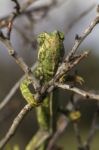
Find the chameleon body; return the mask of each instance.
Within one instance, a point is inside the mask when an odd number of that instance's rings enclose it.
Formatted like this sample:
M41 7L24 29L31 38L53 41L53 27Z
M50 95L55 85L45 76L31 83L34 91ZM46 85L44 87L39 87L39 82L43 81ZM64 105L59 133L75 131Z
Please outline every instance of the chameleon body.
M55 74L60 62L62 61L64 54L64 48L63 43L64 37L63 33L62 33L58 31L56 31L49 33L45 32L40 34L37 39L38 43L38 64L34 71L33 70L33 75L39 80L41 85L43 85L47 83L54 75ZM20 89L22 94L26 101L32 105L33 107L38 106L39 107L36 107L37 116L38 122L40 129L41 130L47 130L47 131L51 129L52 119L53 114L52 109L53 105L52 96L48 95L43 102L43 104L40 104L40 106L37 105L39 105L36 100L34 99L33 94L29 88L30 84L31 86L31 81L27 78L22 81L20 85ZM44 145L38 150L45 150ZM51 97L51 101L50 99ZM32 144L33 145L33 141ZM31 147L33 148L33 146ZM27 149L29 149L28 147Z

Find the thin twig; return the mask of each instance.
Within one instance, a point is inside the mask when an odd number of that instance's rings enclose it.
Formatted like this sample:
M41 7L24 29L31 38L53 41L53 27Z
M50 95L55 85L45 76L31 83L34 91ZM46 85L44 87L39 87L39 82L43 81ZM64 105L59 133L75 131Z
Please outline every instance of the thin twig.
M78 144L78 148L79 148L83 147L83 143L81 138L80 131L78 126L78 122L73 122L73 124L75 132L76 137Z
M99 102L99 95L97 94L91 93L76 87L70 86L72 85L65 84L55 83L56 87L62 88L62 89L71 91L80 95L86 98L86 99L83 100L90 99L90 100L93 99L98 100Z
M83 52L82 54L79 55L79 57L76 58L76 60L75 59L73 60L73 58L71 59L71 61L68 62L68 61L66 61L66 59L68 56L67 55L64 61L58 69L56 73L55 78L57 79L55 81L58 80L59 78L62 77L65 73L68 73L68 71L70 71L72 67L72 68L78 64L82 59L86 58L88 55L89 53L88 51ZM75 58L75 57L74 58Z
M0 111L6 106L11 99L14 94L15 94L19 87L20 83L26 76L27 75L23 75L15 84L10 90L4 99L1 101L0 106ZM32 68L32 72L34 70L37 65L37 63L35 63Z
M15 94L19 87L20 82L23 78L23 77L17 82L16 83L13 87L14 88L11 88L9 92L3 100L1 101L0 106L0 111L6 106L11 99L14 94Z
M14 120L10 128L5 136L0 142L0 149L2 149L5 145L15 133L15 132L19 126L21 121L22 121L22 120L31 109L33 107L29 104L28 104L23 107L23 108Z
M95 18L85 30L82 34L81 36L77 35L76 34L74 45L70 52L69 53L66 58L66 61L69 61L75 53L76 52L78 48L86 37L91 33L94 28L99 22L99 13L97 10L97 16ZM99 7L99 6L98 5L98 7Z
M69 121L69 119L68 119L63 115L61 115L58 120L58 127L55 133L52 137L50 141L49 142L47 149L48 150L52 150L54 145L55 145L55 144L57 140L64 131L68 125Z
M41 102L43 100L42 97L44 95L51 92L55 87L56 86L55 83L56 82L64 75L66 74L72 69L84 58L88 56L88 52L85 52L78 56L76 60L75 59L70 62L63 62L59 68L58 69L54 77L46 84L42 87L41 88L40 92L36 94L35 93L35 97L34 95L35 99L39 100Z
M28 66L24 61L12 47L12 46L9 40L4 38L1 36L0 37L0 42L1 40L6 47L7 47L9 55L11 55L14 59L16 62L20 67L28 76L29 78L32 82L34 89L37 90L40 86L38 80L34 77L32 72L30 68Z

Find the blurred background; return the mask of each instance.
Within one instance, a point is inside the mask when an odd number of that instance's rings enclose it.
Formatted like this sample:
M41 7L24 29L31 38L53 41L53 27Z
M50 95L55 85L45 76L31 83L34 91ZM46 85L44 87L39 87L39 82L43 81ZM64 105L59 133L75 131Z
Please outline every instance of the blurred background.
M99 5L99 0L56 0L57 1L51 0L36 0L25 10L34 10L33 13L26 15L22 15L14 21L13 29L11 33L11 40L13 47L19 54L19 55L23 57L25 61L30 67L36 62L37 54L36 42L35 41L38 34L44 31L51 32L49 31L58 30L64 32L65 35L64 46L67 54L72 47L74 42L75 36L77 34L81 34L95 17L96 15L96 7L98 3ZM79 48L79 52L86 50L90 50L90 54L88 58L80 63L76 69L77 69L80 75L84 78L85 82L82 88L89 90L94 90L99 91L99 25L97 25L89 36L84 41ZM0 42L0 102L3 100L10 90L19 79L24 74L17 64L15 62L9 55L5 46ZM11 99L11 100L5 108L0 111L0 138L2 138L5 134L9 128L14 118L25 104L26 104L24 100L21 95L19 89L15 94ZM20 144L22 150L24 150L24 146L25 146L36 131L38 126L36 122L35 111L33 110L28 114L22 122L14 137L12 138L8 144L14 145L15 144ZM80 107L82 114L80 125L81 133L84 140L87 136L90 126L93 114L96 108L96 102L94 101L90 102L81 100ZM72 125L69 125L61 137L58 142L67 150L76 150L77 146L75 136ZM0 0L0 19L1 19L9 15L15 11L14 8L15 4L10 0ZM92 150L98 150L99 144L98 140L99 138L99 132L97 132L95 136L94 140L92 144ZM62 97L65 104L69 98L71 93L69 92L66 93L60 90L57 97ZM19 0L20 5L23 6L28 0ZM47 6L46 9L42 9L39 11L34 9L43 6ZM2 29L6 34L6 29Z

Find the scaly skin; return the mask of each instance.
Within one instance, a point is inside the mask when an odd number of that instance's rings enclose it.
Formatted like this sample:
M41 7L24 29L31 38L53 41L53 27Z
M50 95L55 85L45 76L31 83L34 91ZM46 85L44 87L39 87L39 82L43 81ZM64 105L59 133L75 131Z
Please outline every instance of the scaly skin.
M39 80L40 80L41 85L43 85L51 79L54 75L55 74L60 62L62 61L64 54L64 50L63 43L64 37L63 33L62 33L58 31L53 31L55 32L47 33L45 32L40 34L37 39L39 45L38 54L38 64L36 68L33 73L34 76ZM53 104L51 100L49 101L50 96L46 97L43 103L44 104L38 104L36 100L34 99L33 95L34 94L30 91L29 86L31 83L31 81L27 77L25 80L24 79L20 85L20 89L22 94L26 101L32 105L34 107L40 105L40 106L36 108L37 113L37 117L40 130L46 130L50 132L51 128L52 118L52 108L51 108ZM33 150L35 144L33 145L33 143L37 137L35 136L34 136L32 144L31 144L32 146L28 145L26 150ZM46 150L46 147L47 143L43 143L38 149L39 150Z

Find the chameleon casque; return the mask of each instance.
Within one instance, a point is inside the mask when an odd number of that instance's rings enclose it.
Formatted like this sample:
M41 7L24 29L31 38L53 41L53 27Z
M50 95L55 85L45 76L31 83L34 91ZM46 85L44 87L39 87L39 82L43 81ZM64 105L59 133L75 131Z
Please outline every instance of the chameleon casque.
M63 58L64 54L64 47L63 45L64 35L63 33L58 31L53 31L55 32L49 32L51 33L44 32L38 35L37 39L38 45L38 62L37 66L33 72L33 75L39 80L41 85L43 85L47 83L48 81L52 79L52 78L55 74L57 69ZM51 126L55 126L55 122L52 121L56 119L53 117L53 112L54 114L52 107L53 107L52 94L48 95L46 97L41 105L37 107L36 106L38 105L36 101L33 96L33 94L30 89L29 86L31 85L31 81L27 78L22 81L20 85L20 89L22 94L26 101L32 105L33 107L36 107L36 109L37 117L40 130L38 131L42 131L44 130L50 132L54 132L51 130L55 128ZM44 144L37 149L41 150L45 150L46 144L44 146ZM35 140L31 142L31 148L32 150L34 146L35 144L36 145ZM37 136L34 136L34 140L35 138ZM28 148L26 149L28 150ZM33 143L34 141L34 144Z

